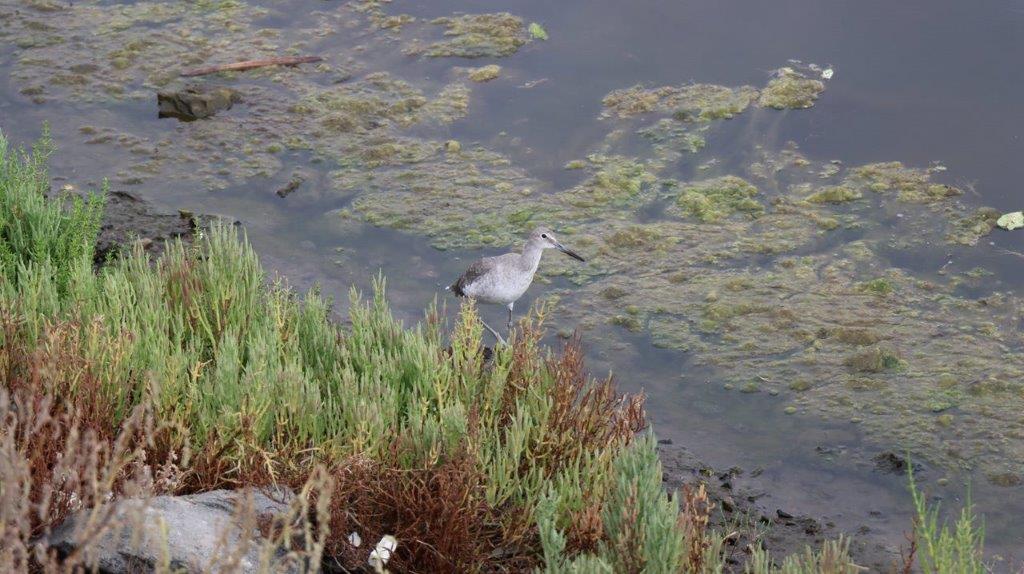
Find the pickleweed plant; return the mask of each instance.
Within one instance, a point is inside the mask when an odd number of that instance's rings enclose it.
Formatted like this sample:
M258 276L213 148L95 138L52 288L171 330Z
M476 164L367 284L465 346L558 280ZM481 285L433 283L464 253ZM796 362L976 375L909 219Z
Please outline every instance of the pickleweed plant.
M908 480L915 511L914 530L917 552L917 561L924 574L981 574L990 571L983 562L985 532L983 521L976 515L969 495L953 525L940 521L940 508L938 504L929 504L925 494L917 485L914 476L913 465L908 465Z
M76 196L54 200L47 196L50 186L47 161L54 148L47 128L31 152L11 147L0 132L0 279L13 288L29 278L22 276L29 272L24 268L30 262L43 267L53 278L62 294L66 292L69 282L80 266L91 264L104 203L104 194L91 194L86 198Z

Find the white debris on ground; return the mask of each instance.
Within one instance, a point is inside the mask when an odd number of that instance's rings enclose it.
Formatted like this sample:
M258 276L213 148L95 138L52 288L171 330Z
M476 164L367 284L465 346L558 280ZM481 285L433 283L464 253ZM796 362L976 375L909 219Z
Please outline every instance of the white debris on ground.
M398 545L397 539L393 536L389 535L385 535L378 543L376 547L371 553L368 561L377 573L381 574L388 571L384 567L390 559Z

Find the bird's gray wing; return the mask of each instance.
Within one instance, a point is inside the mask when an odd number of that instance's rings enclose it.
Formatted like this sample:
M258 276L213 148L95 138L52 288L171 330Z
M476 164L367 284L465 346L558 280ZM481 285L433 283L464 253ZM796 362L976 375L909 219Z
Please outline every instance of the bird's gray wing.
M461 297L465 296L464 288L474 282L475 280L484 275L492 269L494 265L494 258L483 258L472 263L463 274L450 288L457 296Z

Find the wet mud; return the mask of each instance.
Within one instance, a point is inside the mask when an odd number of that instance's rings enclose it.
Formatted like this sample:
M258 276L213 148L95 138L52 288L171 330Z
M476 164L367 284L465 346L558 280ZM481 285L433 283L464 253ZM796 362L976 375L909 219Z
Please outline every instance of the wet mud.
M748 470L737 467L721 470L704 465L682 446L661 443L659 450L664 470L664 484L671 491L704 486L714 507L711 514L710 527L732 535L724 544L727 572L742 572L749 556L749 546L759 544L775 556L786 556L804 552L805 548L820 548L825 541L838 539L843 532L828 522L767 505L763 499L765 494L756 485L756 477L760 472L759 468ZM901 571L903 562L898 547L873 535L869 526L863 526L852 538L849 551L852 560L867 571L880 573Z

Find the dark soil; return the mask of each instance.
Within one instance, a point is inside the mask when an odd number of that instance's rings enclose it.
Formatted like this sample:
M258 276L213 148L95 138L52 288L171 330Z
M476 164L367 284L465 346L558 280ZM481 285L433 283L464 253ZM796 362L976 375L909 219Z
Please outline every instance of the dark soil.
M758 542L777 559L796 553L802 553L807 545L817 551L825 541L836 539L843 533L830 524L811 517L798 515L779 508L767 508L757 502L763 495L742 484L750 481L750 474L739 468L720 471L703 464L682 447L662 443L659 448L664 470L665 487L672 493L686 485L696 486L703 482L715 506L711 518L711 527L720 531L736 534L726 542L727 572L742 572L753 542ZM851 539L850 554L855 563L873 573L902 572L902 561L898 549L859 533L844 533Z
M876 469L880 472L892 474L906 475L910 464L908 459L891 451L886 451L877 455L872 459L875 464ZM921 465L914 463L912 469L916 472L921 470Z
M151 257L155 258L163 253L166 241L177 239L190 243L195 237L197 230L208 223L208 218L200 217L183 210L175 214L160 213L150 204L138 196L125 191L112 191L107 194L103 220L96 247L95 260L97 264L101 264L125 249L129 249L137 241Z

